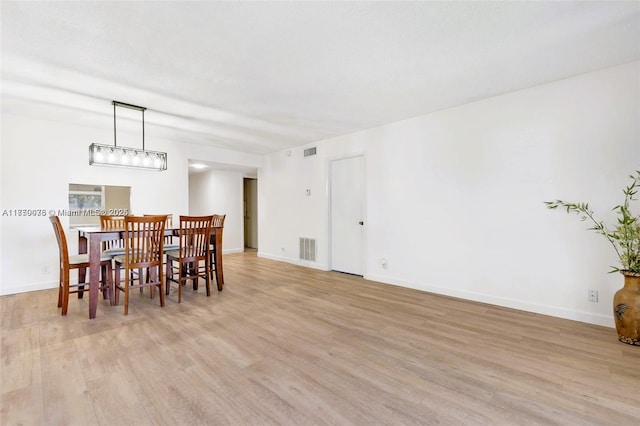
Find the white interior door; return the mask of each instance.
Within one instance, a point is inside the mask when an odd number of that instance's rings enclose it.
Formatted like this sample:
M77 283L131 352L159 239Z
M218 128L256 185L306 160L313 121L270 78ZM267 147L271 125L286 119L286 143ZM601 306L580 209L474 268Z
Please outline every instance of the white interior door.
M349 158L332 161L330 165L330 191L331 213L331 269L337 271L360 275L364 275L364 247L365 177L364 160L363 156Z

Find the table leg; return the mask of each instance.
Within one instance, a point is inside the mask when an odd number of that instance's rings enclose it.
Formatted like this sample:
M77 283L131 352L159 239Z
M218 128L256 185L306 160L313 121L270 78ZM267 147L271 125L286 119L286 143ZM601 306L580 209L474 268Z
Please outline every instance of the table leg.
M222 291L224 284L223 270L222 257L222 232L215 232L215 269L218 291Z
M78 254L87 254L87 240L86 236L79 234L78 247ZM79 268L78 271L78 283L82 283L86 282L86 268ZM79 288L78 298L83 298L84 291L84 286L80 285Z
M96 315L97 307L99 296L99 283L100 267L101 245L101 235L98 233L91 233L90 236L89 258L90 266L89 300L89 318L94 319Z

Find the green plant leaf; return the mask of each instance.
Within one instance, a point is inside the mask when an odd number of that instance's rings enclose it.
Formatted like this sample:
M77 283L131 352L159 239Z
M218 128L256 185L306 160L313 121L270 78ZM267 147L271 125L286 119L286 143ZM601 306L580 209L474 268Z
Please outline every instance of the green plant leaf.
M556 209L561 206L569 213L576 213L582 221L590 221L594 224L587 229L604 236L614 248L620 263L620 267L612 267L611 272L631 271L640 273L640 216L631 213L631 202L638 201L636 197L640 183L640 170L636 170L634 174L628 175L632 182L623 189L624 196L624 202L610 209L617 212L616 225L613 229L608 228L604 222L596 218L588 203L579 203L567 202L558 199L544 202L548 209Z

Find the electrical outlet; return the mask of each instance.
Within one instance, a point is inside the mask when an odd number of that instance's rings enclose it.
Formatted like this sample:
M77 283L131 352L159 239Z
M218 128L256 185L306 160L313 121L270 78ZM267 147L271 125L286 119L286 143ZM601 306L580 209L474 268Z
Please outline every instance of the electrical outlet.
M590 302L594 302L597 303L598 301L598 291L596 290L589 290L588 295L588 299Z
M380 261L380 265L383 269L387 269L388 265L388 262L386 258L381 258Z
M48 264L44 264L42 267L42 274L48 274L49 272L49 266Z

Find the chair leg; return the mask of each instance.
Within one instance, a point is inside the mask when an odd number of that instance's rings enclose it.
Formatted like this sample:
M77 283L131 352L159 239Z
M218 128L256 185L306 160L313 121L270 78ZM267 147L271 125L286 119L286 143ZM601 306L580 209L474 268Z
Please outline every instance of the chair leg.
M124 293L125 298L124 301L124 315L128 315L129 295L130 285L131 283L128 274L125 278Z
M205 276L206 292L206 296L209 297L211 293L210 282L211 281L210 276L210 265L207 265L207 263L205 260Z
M194 262L188 264L188 275L196 277L192 279L192 286L194 291L198 291L199 282L198 284L197 264L198 263Z
M159 290L160 306L163 307L165 306L165 296L164 287L163 289L164 284L161 271L162 265L158 265L158 272L159 276L157 278L158 286Z
M215 253L215 249L210 251L209 262L209 270L210 278L212 279L215 277L213 276L215 268L214 267Z
M155 296L156 285L155 287L155 285L151 286L150 287L150 297L152 300ZM148 283L152 282L150 276L150 272L148 267L147 272L146 281L144 282ZM154 269L154 275L157 279L157 277L159 270L157 272L155 268ZM161 268L161 266L157 267L160 268Z
M165 291L166 295L169 295L170 291L170 287L171 273L172 261L168 258L167 257L165 272Z
M69 271L65 270L63 273L62 282L62 292L63 290L62 298L62 310L61 315L67 315L69 296L70 289L69 288Z
M186 276L191 277L192 286L193 290L197 290L198 288L199 282L196 277L195 279L193 275L196 275L195 268L194 270L196 263L192 262L186 265ZM188 280L185 280L185 285L187 284Z
M153 267L149 272L150 274L150 280L147 282L154 282L158 283L150 287L152 292L155 292L155 287L157 286L159 290L160 306L164 307L165 292L164 291L161 271L162 265L158 265L157 267Z
M184 271L184 263L178 261L178 303L181 303L182 285L184 280L183 277L187 275Z
M108 296L110 305L114 304L113 303L113 271L112 266L110 262L105 265L105 275L103 275L103 280L104 294Z
M216 269L217 269L217 265L213 265L212 267L211 265L211 274L214 275L215 275L216 284L218 291L221 291L222 289L221 284L219 280L219 276Z
M143 270L144 269L140 268L138 270L138 283L141 284L142 284ZM141 294L143 292L143 288L141 286L139 290Z
M108 283L108 278L107 265L102 265L101 268L101 277L102 285L101 285L103 293L103 299L111 298L110 297L109 293L110 289Z
M78 271L78 282L81 283L87 283L86 278L87 272L86 268L79 268ZM78 298L81 299L83 298L84 290L84 285L79 285L78 288Z
M69 291L68 287L63 284L63 297L61 315L66 317L68 308Z
M120 280L120 276L121 268L116 262L115 269L114 288L113 297L113 301L114 299L113 305L117 306L119 303Z
M58 308L60 308L62 307L63 295L63 275L64 273L61 269L59 272L59 283L58 302Z

